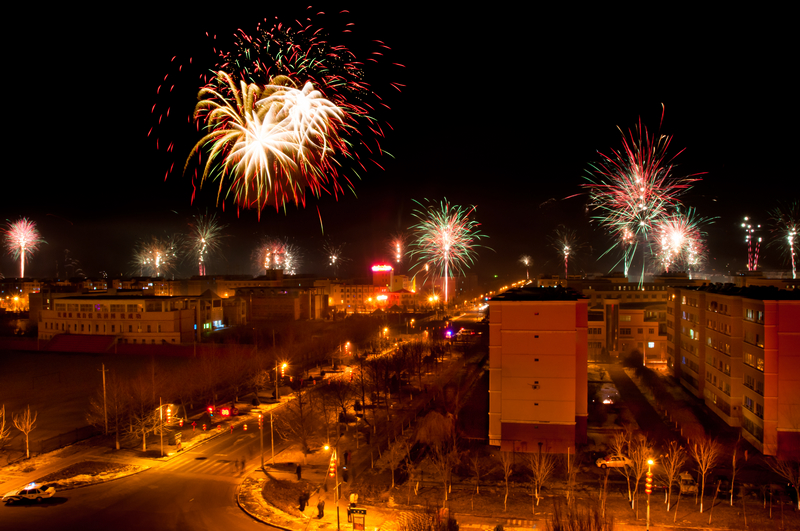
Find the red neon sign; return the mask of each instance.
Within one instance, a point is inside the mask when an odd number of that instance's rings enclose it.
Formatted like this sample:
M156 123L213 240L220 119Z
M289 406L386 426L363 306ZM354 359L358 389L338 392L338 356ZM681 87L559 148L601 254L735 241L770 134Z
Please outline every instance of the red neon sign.
M373 272L386 271L391 271L393 270L392 266L388 265L376 265L371 267Z

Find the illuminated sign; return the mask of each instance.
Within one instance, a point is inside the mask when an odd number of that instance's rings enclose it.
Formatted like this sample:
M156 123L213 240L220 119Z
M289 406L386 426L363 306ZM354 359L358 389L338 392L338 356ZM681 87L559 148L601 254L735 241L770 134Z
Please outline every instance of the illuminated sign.
M386 295L379 295L375 298L377 298L377 300L387 300L388 298L388 296Z
M376 265L372 267L372 271L374 272L385 271L391 271L393 270L392 266L388 265Z

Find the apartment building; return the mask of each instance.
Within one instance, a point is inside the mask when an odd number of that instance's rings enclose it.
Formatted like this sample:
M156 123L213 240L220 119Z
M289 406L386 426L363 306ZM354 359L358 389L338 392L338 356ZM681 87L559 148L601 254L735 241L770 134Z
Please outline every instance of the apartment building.
M731 284L715 284L690 288L670 288L667 314L668 365L683 387L705 402L706 406L730 426L740 426L743 437L765 455L796 456L800 453L800 292L762 286L737 287Z
M560 287L554 288L523 287L508 290L489 299L490 321L489 354L490 358L489 409L489 442L503 450L528 452L541 450L556 453L566 453L567 449L586 442L588 377L587 362L587 300L578 292Z

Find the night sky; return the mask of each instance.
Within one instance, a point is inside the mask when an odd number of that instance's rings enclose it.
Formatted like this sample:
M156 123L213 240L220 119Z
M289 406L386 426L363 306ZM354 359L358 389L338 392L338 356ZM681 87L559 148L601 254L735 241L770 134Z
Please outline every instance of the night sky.
M49 12L33 30L26 26L26 43L8 58L6 98L16 132L6 142L6 166L1 220L33 218L46 242L26 266L26 277L64 276L63 255L67 248L89 277L133 274L133 249L139 239L187 231L192 215L215 210L229 226L222 254L209 266L209 273L253 274L252 251L263 236L284 237L304 251L302 273L325 273L322 246L326 238L342 245L351 262L339 276L364 276L370 264L386 259L389 236L412 225L413 199L447 199L456 204L476 206L485 244L473 269L480 277L518 278L525 273L516 260L524 253L534 257L533 273L562 273L562 261L547 241L560 222L576 230L587 245L572 271L608 272L617 258L597 260L610 242L591 219L583 184L588 164L620 144L619 126L626 130L641 120L651 132L658 129L663 103L666 109L661 133L674 135L671 153L686 149L678 158L677 174L705 173L702 181L681 198L701 216L718 218L709 228L709 267L720 273L744 268L746 252L740 218L747 214L764 223L779 199L790 200L800 197L790 143L796 136L795 96L796 46L785 33L751 15L701 16L697 13L625 13L577 13L504 8L475 10L427 8L429 4L386 3L393 8L354 4L344 16L330 2L309 12L326 11L311 21L365 59L378 38L392 49L366 70L367 80L391 109L378 115L390 124L381 145L394 157L382 156L359 180L352 175L356 195L310 197L305 208L238 212L229 200L223 213L212 182L198 192L192 205L192 181L180 171L193 144L201 137L187 125L161 131L176 142L174 153L157 152L147 132L155 123L150 111L157 100L156 89L174 66L191 55L194 74L213 67L213 45L226 46L237 27L249 32L265 17L289 20L308 15L306 9L250 3L247 12L232 11L243 4L229 3L226 9L193 8L169 13L132 8L97 23L94 11ZM193 110L199 85L186 74L176 86L171 111L185 118ZM768 269L787 267L775 249L762 250L762 264ZM7 278L18 275L18 264L3 254L0 270ZM176 276L196 274L192 261L185 261ZM400 93L389 87L389 81L405 85ZM165 180L165 172L174 163L176 170ZM355 23L343 37L346 21Z

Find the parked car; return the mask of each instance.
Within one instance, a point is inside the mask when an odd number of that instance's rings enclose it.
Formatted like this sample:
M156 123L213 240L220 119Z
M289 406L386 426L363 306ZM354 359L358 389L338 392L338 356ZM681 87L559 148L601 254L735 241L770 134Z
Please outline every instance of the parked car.
M693 477L689 473L685 472L680 472L679 478L680 492L683 494L694 494L698 492L697 484Z
M19 501L28 500L36 501L37 503L42 501L43 499L52 497L55 493L55 488L51 486L46 488L41 484L30 483L22 488L8 492L2 497L2 501L8 504Z
M623 456L618 456L608 455L608 456L596 459L596 466L600 468L604 469L608 467L617 467L632 466L632 462L627 457Z

